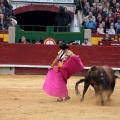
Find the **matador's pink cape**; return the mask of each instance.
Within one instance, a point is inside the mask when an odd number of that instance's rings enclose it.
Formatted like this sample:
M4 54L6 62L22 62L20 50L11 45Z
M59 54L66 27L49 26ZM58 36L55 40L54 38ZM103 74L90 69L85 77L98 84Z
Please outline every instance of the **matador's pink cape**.
M79 56L77 55L78 56L73 56L69 57L69 59L63 64L62 68L60 68L57 72L56 69L57 71L57 66L54 66L54 68L50 69L47 74L43 87L43 90L49 95L56 97L64 97L68 96L68 91L66 86L67 80L70 77L75 73L79 71L84 69L84 65L83 65Z

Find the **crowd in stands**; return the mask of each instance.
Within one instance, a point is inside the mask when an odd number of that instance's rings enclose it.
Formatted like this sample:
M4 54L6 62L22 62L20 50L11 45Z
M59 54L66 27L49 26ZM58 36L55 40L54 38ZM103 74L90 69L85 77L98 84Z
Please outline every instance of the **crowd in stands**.
M8 2L7 0L0 0L0 30L7 30L9 26L15 26L17 23L17 21L16 21L14 16L13 13L12 7Z
M87 29L91 29L92 33L105 34L105 33L112 34L120 34L120 0L78 0L74 3L76 3L76 8L75 15L77 12L77 10L82 10L83 14L83 20L82 25Z

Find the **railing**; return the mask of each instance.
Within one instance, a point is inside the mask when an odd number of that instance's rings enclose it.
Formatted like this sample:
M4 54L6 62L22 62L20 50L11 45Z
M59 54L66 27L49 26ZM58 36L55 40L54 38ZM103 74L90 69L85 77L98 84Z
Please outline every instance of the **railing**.
M65 26L47 26L31 25L17 25L16 28L16 43L19 43L21 39L22 36L25 36L30 43L34 43L35 40L39 40L43 41L50 37L54 39L57 43L60 41L66 41L68 43L78 40L80 40L80 43L82 43L84 39L84 29L83 27L75 26L71 26L70 28Z

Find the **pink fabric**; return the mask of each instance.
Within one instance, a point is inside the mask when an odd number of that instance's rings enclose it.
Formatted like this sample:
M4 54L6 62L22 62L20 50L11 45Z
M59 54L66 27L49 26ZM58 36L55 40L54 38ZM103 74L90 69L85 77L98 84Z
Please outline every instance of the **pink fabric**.
M68 59L70 60L67 60L64 64L63 68L67 70L69 74L69 77L75 73L79 71L84 69L84 66L78 54L77 56L73 57L75 56L72 56Z
M52 70L51 68L48 72L43 86L43 90L49 95L56 97L64 97L68 96L68 92L66 84L67 83L67 79L75 73L83 69L84 69L84 67L79 56L72 56L64 63L63 67L56 72L57 68L57 66L55 66Z

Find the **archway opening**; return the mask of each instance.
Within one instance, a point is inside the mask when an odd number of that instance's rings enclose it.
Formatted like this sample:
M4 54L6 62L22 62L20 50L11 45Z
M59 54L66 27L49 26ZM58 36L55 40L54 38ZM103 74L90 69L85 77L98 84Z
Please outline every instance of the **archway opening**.
M32 30L33 28L31 25L34 25L34 29L36 31L43 30L43 31L47 28L41 26L56 26L56 22L55 19L57 15L57 14L56 12L46 11L29 11L31 12L26 12L15 15L15 16L17 19L18 24L21 25L21 29L26 30ZM26 25L28 26L25 26Z

